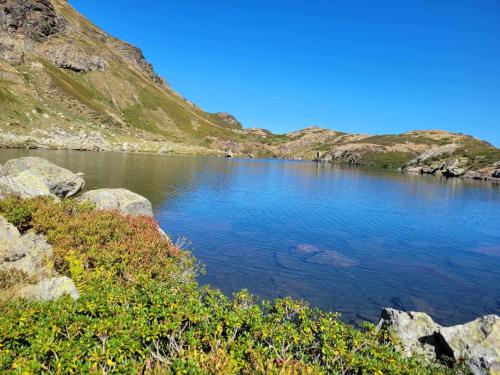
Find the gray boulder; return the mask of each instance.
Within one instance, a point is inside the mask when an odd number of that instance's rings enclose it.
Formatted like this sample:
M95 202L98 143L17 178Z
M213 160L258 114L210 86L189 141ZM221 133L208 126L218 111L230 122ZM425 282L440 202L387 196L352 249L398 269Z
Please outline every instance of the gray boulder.
M493 315L482 317L466 324L449 327L443 327L433 321L431 317L424 313L418 312L406 312L385 308L382 312L380 321L377 326L377 330L384 329L391 330L400 338L402 346L401 350L404 355L424 355L429 361L442 360L446 361L450 359L456 362L464 361L474 375L484 375L500 372L500 317Z
M451 162L447 163L447 164L443 170L443 174L447 177L460 177L464 175L466 173L467 169L467 165L469 161L468 158L464 157L460 157L460 158L453 159Z
M6 185L11 190L24 197L43 196L50 196L64 198L74 196L82 190L85 184L84 180L70 171L60 167L44 159L36 157L25 157L23 158L9 160L4 166L0 172L0 185Z
M407 356L414 354L423 355L429 358L435 357L434 352L434 333L441 327L433 321L431 317L424 313L420 312L408 312L400 311L390 308L383 308L380 320L377 326L377 330L384 329L390 329L400 338L402 347L399 349Z
M23 235L19 232L17 228L0 216L0 269L5 271L14 270L22 271L25 275L36 277L45 277L51 275L51 271L47 261L52 255L52 247L47 242L44 236L35 233L31 231Z
M500 372L500 317L493 315L488 315L477 319L468 323L451 327L442 327L436 334L439 340L446 344L446 350L448 350L448 355L456 360L465 360L473 374L489 374L490 370L494 373Z
M108 210L118 209L123 213L137 216L141 215L148 216L153 216L153 211L151 202L147 199L137 194L126 189L120 188L122 189L103 189L93 190L86 192L79 197L76 201L83 202L90 202L95 204L97 209Z
M423 167L409 167L408 169L407 167L407 172L409 173L422 174L423 172Z
M69 278L65 276L61 277L56 277L44 279L34 285L27 285L16 291L16 297L27 299L33 301L45 301L56 300L67 294L75 300L80 297L79 293L73 281Z
M500 178L500 168L498 169L497 169L493 172L492 177L496 178Z
M22 234L15 227L0 216L0 271L6 275L13 275L15 281L0 291L0 301L6 301L14 299L23 298L34 301L45 301L57 299L66 294L75 299L80 298L76 287L70 278L57 276L50 266L50 259L52 255L52 246L46 242L44 237L33 232ZM18 280L19 272L23 277Z

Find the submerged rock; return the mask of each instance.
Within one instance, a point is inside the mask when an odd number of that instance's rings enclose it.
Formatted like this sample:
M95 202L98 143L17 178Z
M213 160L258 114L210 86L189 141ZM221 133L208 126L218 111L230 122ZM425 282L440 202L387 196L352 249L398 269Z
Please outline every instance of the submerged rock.
M307 258L306 262L310 263L321 264L336 267L352 267L358 265L359 262L356 260L334 251L328 250L330 251L322 251Z
M81 202L87 201L95 204L97 209L108 210L117 209L126 214L135 215L153 216L153 211L151 202L147 199L138 194L137 194L126 189L121 188L119 189L101 189L88 191L81 195L82 196L76 199Z
M44 159L36 157L25 157L21 158L9 160L4 166L0 172L0 185L5 186L12 191L24 197L43 196L52 196L62 198L72 197L80 192L83 188L85 184L84 180L70 171L60 167Z
M446 364L451 359L454 363L464 361L474 375L484 375L500 372L500 317L493 315L482 317L466 324L449 327L443 327L433 321L431 317L424 313L418 312L405 312L385 307L382 312L380 321L377 326L377 330L388 329L397 334L401 341L402 346L401 351L406 355L424 355L429 361L442 360Z
M319 264L336 267L352 267L357 265L360 263L357 260L342 254L336 251L324 249L310 244L300 244L290 248L289 253L297 255L301 257L303 262L310 263Z

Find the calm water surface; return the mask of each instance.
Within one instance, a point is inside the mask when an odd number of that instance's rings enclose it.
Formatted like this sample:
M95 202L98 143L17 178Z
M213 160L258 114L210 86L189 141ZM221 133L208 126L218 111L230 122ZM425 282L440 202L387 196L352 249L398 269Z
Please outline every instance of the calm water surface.
M500 312L500 186L489 183L402 175L397 173L348 169L305 162L267 160L247 160L126 154L52 151L0 150L0 162L19 156L34 155L46 158L75 172L85 172L88 189L106 187L126 187L151 199L161 227L174 238L185 237L189 239L193 253L206 265L207 275L200 278L200 282L210 284L228 293L244 288L264 298L287 296L303 299L318 307L341 312L346 321L375 320L383 306L390 306L400 309L426 311L443 324L459 323L481 315Z

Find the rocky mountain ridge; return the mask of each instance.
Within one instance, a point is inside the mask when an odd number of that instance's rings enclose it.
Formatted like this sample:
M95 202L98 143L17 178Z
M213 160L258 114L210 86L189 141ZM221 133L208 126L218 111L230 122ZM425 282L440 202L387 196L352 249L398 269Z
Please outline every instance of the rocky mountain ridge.
M500 161L500 151L490 144L466 135L441 131L416 131L395 135L352 134L316 127L311 127L283 135L274 134L266 129L246 128L232 115L225 112L207 113L175 92L146 59L140 49L117 39L98 28L78 13L64 0L0 0L0 147L17 147L139 152L269 157L312 160L389 168L400 168L411 172L466 176L477 178L496 178L497 170L494 164ZM454 147L453 152L438 159L434 150L440 147ZM424 160L419 155L429 151L435 156Z

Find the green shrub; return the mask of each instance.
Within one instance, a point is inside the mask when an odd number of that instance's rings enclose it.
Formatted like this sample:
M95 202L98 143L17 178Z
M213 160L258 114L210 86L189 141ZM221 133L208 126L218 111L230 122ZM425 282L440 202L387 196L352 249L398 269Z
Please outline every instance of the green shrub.
M197 269L195 261L189 254L178 249L157 231L157 223L150 218L125 216L113 211L92 211L90 207L77 205L70 201L59 203L46 199L15 201L10 199L0 203L0 214L7 215L22 205L30 214L30 227L46 236L54 248L54 264L58 271L73 278L82 296L75 302L68 296L52 302L37 303L21 301L0 305L0 373L42 373L249 374L417 374L446 373L444 369L423 364L419 358L404 358L395 349L396 340L386 332L376 332L372 323L358 329L342 322L337 314L324 312L288 298L274 301L259 301L247 292L242 291L229 298L216 290L198 287L194 280Z

